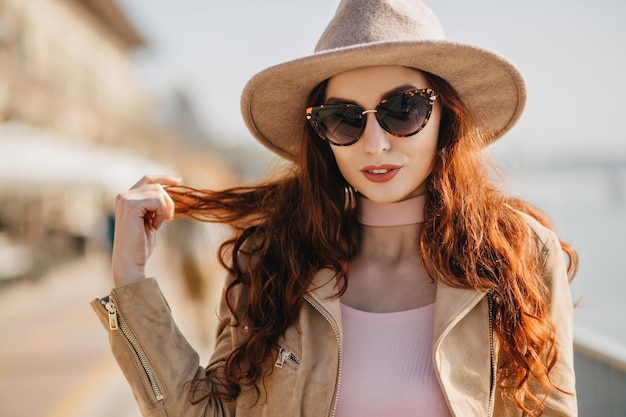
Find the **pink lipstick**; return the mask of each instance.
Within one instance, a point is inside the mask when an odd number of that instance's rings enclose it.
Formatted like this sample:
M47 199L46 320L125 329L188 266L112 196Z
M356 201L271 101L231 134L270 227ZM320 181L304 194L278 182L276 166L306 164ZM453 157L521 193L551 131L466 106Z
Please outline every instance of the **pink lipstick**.
M372 182L385 182L389 181L395 177L402 167L394 165L381 165L379 166L367 166L361 169L361 171L368 180Z

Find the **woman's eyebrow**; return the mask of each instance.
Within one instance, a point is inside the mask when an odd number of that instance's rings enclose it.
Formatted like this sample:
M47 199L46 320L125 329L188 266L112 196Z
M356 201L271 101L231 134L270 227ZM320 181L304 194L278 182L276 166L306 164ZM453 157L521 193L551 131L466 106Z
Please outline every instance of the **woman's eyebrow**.
M344 99L336 97L331 97L327 99L325 103L328 104L350 104L357 105L356 101L352 100Z
M394 88L388 91L383 93L378 99L382 100L390 96L395 94L400 93L411 90L415 90L417 87L411 84L406 84ZM340 98L338 97L329 97L325 103L328 104L348 104L359 105L353 100Z
M392 95L409 91L417 89L416 85L410 84L406 84L392 89L384 93L380 98L382 100Z

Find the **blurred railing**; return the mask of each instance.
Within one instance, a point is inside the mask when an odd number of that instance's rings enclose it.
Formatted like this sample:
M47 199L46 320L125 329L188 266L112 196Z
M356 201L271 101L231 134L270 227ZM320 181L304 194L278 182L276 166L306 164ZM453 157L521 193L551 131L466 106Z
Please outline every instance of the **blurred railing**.
M574 354L577 383L577 391L580 416L617 417L626 417L626 345L616 341L591 329L580 326L575 327Z

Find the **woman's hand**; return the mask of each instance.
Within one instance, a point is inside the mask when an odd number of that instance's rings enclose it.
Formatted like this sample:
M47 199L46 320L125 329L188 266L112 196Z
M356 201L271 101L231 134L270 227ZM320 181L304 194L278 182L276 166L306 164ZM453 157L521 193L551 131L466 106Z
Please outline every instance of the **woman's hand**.
M112 259L112 271L115 287L140 280L145 278L145 267L148 259L156 243L156 233L163 221L171 221L174 216L174 203L162 186L174 186L180 182L180 178L169 176L152 176L146 175L127 192L119 194L116 199L115 220L115 229Z

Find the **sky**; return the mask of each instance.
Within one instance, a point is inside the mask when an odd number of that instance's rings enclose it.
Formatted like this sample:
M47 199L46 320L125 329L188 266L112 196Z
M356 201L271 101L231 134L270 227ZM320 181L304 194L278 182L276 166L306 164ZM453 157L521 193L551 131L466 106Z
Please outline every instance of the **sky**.
M532 0L509 2L498 0L431 0L426 3L436 12L449 40L482 46L502 54L518 66L527 79L528 100L524 114L515 127L496 145L508 152L541 155L558 153L575 154L599 153L612 156L626 157L626 134L620 123L626 119L626 46L626 3L622 0L571 1L562 0ZM207 131L225 142L237 141L245 144L255 142L242 121L239 104L241 90L254 74L272 65L309 55L337 7L339 0L276 0L268 1L250 0L228 1L202 0L117 0L148 42L148 46L134 54L138 74L150 89L161 95L176 89L188 92L196 106L199 118Z

